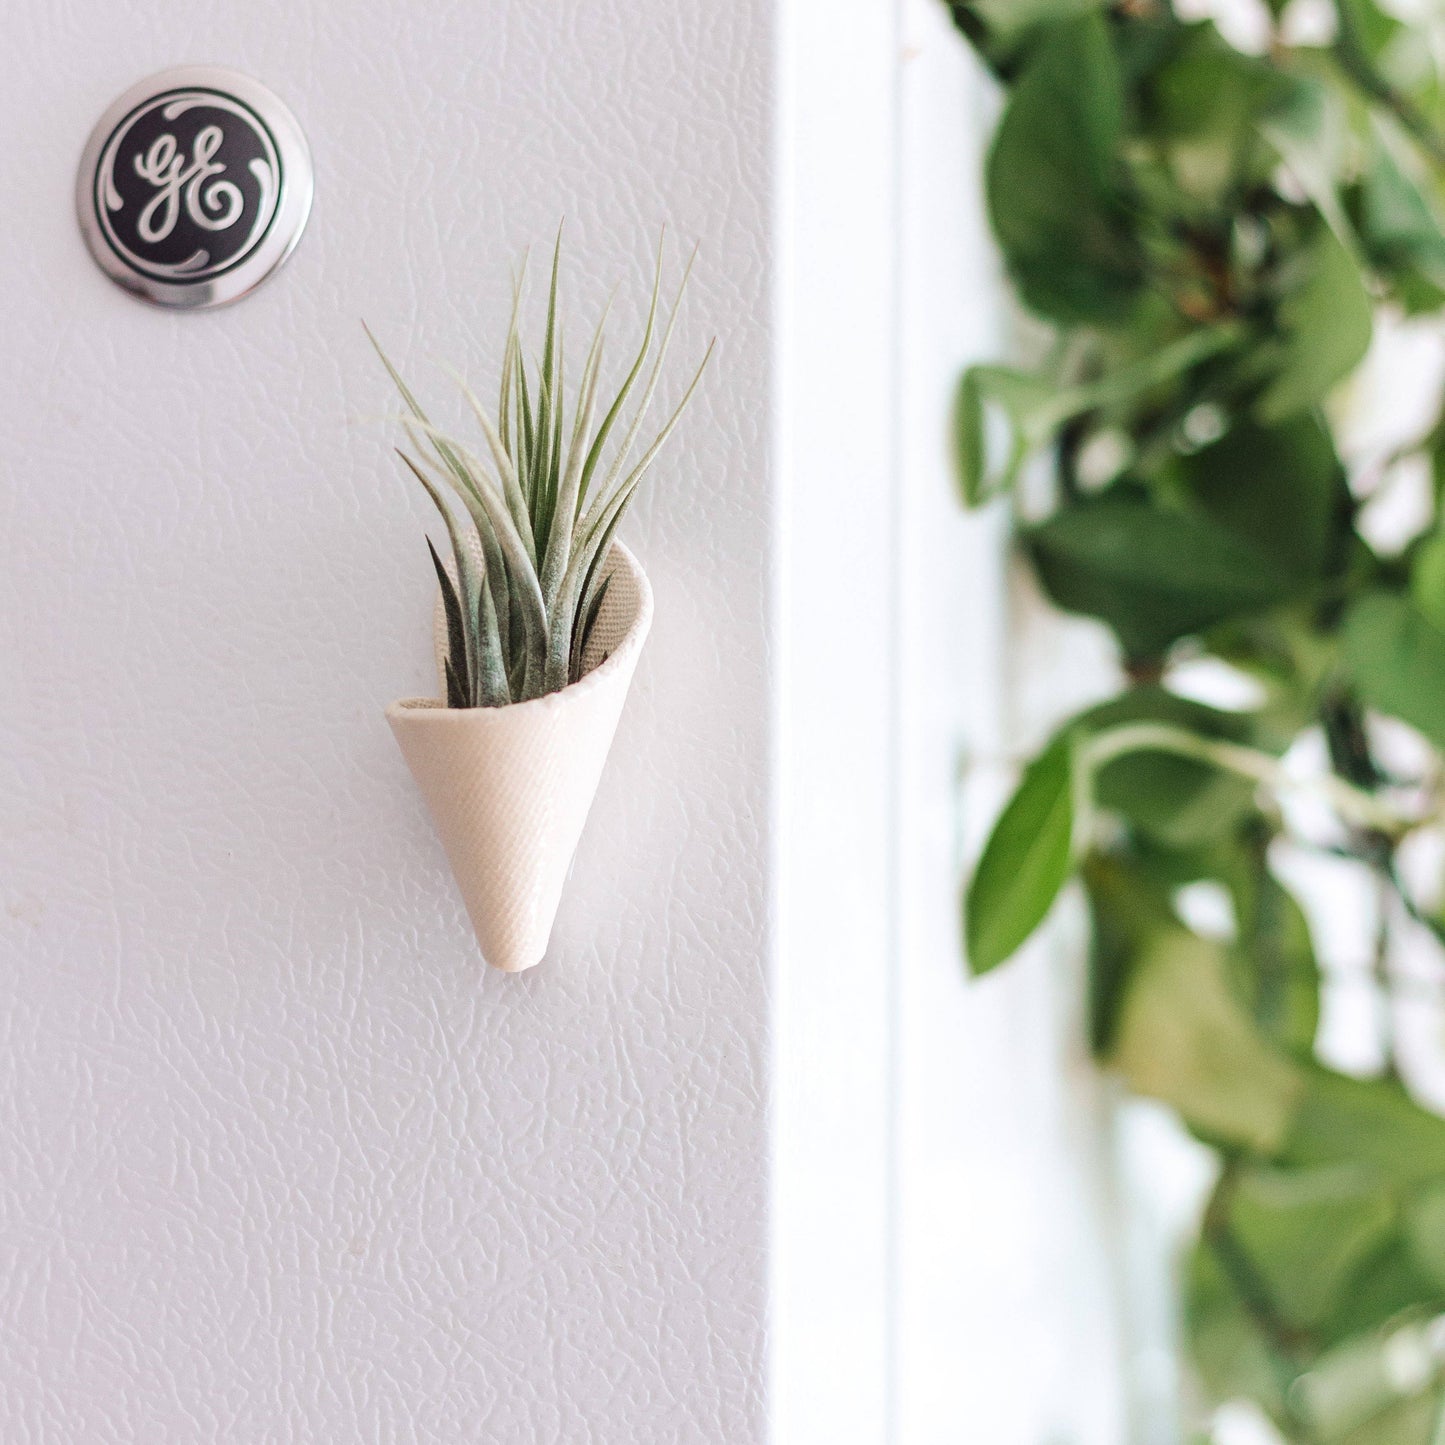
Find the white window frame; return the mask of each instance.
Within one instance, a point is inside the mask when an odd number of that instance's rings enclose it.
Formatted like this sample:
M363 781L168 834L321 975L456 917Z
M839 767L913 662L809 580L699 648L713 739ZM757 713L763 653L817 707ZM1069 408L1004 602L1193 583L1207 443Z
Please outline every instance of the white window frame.
M959 958L957 888L962 859L1008 786L1019 747L1006 515L963 513L954 495L947 445L948 396L964 364L999 354L1004 295L983 212L980 167L995 98L937 0L783 0L779 34L778 275L780 540L777 561L777 888L772 1439L780 1445L1117 1445L1128 1436L1109 1144L1113 1101L1083 1053L1078 967L1082 930L1069 917L1005 975L968 987Z

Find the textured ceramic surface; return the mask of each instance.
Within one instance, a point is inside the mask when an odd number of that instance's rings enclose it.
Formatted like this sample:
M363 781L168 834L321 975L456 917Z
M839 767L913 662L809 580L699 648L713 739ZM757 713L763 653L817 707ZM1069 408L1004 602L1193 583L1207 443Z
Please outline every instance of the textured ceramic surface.
M609 558L609 584L584 661L587 675L560 692L503 708L450 709L436 699L406 699L387 708L387 719L433 817L485 960L500 970L517 973L542 961L570 865L596 791L652 618L653 598L645 576L627 549L615 544Z
M0 170L0 435L0 1441L5 1445L631 1445L756 1444L766 1433L767 1184L771 484L771 3L392 0L72 0L5 7ZM440 358L489 389L508 314L511 263L529 243L544 246L566 214L570 316L593 316L616 286L614 360L643 318L657 226L703 246L674 344L679 370L719 331L719 355L626 525L657 596L657 612L553 933L553 964L507 977L484 966L431 821L381 712L392 697L432 692L430 503L390 455L397 403L359 325L365 318L442 424L468 425ZM83 141L109 101L133 80L188 61L233 65L284 95L313 146L317 196L305 237L287 266L245 301L206 314L165 313L129 298L95 268L77 231L70 192Z

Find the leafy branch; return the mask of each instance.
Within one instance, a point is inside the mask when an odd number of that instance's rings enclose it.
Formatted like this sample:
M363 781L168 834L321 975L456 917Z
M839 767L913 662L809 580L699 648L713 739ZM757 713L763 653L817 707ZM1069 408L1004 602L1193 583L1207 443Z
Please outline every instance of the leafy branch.
M1025 473L1052 480L1016 518L1017 550L1043 592L1060 609L1097 620L1118 642L1118 695L1062 724L1026 765L968 881L963 943L974 974L1001 967L1037 931L1070 879L1086 898L1091 923L1090 1030L1097 1056L1135 1091L1163 1101L1220 1157L1221 1171L1186 1269L1187 1338L1206 1399L1251 1399L1296 1445L1433 1445L1445 1404L1429 1323L1445 1314L1445 1123L1411 1099L1394 1049L1374 1078L1348 1078L1316 1054L1323 985L1308 897L1297 899L1273 866L1290 833L1288 798L1308 795L1337 823L1324 847L1362 887L1389 890L1369 964L1387 996L1403 987L1391 962L1404 949L1445 949L1445 914L1406 886L1399 859L1414 839L1445 841L1441 788L1445 757L1445 417L1358 476L1344 462L1340 398L1371 345L1379 315L1430 316L1445 308L1445 81L1420 33L1370 0L1338 0L1335 35L1318 46L1287 44L1277 4L1267 53L1242 55L1209 22L1182 19L1167 0L951 0L950 13L1005 92L983 177L992 228L1020 303L1053 334L1034 358L970 368L958 385L952 427L964 502L1014 505ZM1370 545L1363 498L1408 464L1429 471L1433 508L1417 534L1389 553ZM1171 688L1181 658L1204 658L1249 680L1262 701L1241 711L1203 705ZM1398 780L1379 755L1383 719L1412 730L1429 759L1416 780ZM1185 893L1202 884L1225 904L1228 928L1191 928ZM1303 735L1323 737L1328 764L1306 776L1285 759ZM1399 1369L1409 1349L1426 1364Z

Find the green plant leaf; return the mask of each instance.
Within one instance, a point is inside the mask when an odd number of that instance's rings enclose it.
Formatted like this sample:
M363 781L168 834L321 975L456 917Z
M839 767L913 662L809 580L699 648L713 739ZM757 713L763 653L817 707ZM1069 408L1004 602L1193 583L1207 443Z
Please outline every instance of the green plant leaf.
M1098 852L1085 857L1081 867L1091 918L1088 990L1091 1047L1096 1055L1105 1058L1115 1045L1120 1013L1139 955L1155 936L1178 926L1166 892L1125 861Z
M1357 1270L1391 1236L1395 1220L1394 1202L1373 1173L1348 1164L1321 1168L1290 1170L1261 1166L1242 1173L1232 1196L1228 1224L1270 1293L1276 1311L1291 1324L1301 1328L1312 1328L1336 1311Z
M467 637L462 610L456 591L429 537L427 543L441 593L448 637L448 653L446 663L447 706L453 708L467 707L471 701L470 690L463 682L470 674Z
M1286 1414L1285 1392L1293 1371L1273 1341L1269 1338L1241 1295L1218 1248L1206 1238L1197 1245L1190 1257L1185 1281L1186 1297L1185 1325L1188 1331L1191 1361L1214 1400L1249 1399L1258 1402L1276 1419Z
M1445 1293L1445 1179L1430 1185L1408 1203L1405 1213L1405 1236L1413 1258L1437 1290Z
M1257 175L1261 167L1253 159L1261 148L1259 120L1281 86L1277 73L1264 63L1233 48L1211 25L1191 28L1178 43L1168 61L1150 75L1147 91L1153 137L1165 147L1170 167L1182 190L1204 203L1221 204L1232 188Z
M1400 1195L1395 1193L1396 1229L1381 1249L1377 1250L1356 1272L1333 1314L1315 1325L1311 1332L1322 1349L1332 1348L1358 1336L1370 1334L1409 1315L1429 1311L1436 1314L1445 1308L1445 1294L1412 1252L1402 1232Z
M1410 599L1378 591L1359 598L1346 617L1344 632L1344 659L1361 698L1372 708L1399 718L1420 730L1438 745L1445 746L1445 635Z
M1301 1103L1280 1153L1281 1162L1299 1165L1349 1164L1370 1168L1397 1188L1415 1187L1445 1176L1445 1120L1419 1107L1393 1080L1358 1080L1322 1068L1311 1069Z
M1393 271L1407 273L1394 278L1410 309L1438 309L1445 289L1445 233L1424 188L1406 175L1384 142L1377 147L1360 187L1357 211L1360 237L1377 269L1389 277Z
M1241 846L1234 865L1224 870L1234 903L1239 936L1229 952L1231 985L1262 1033L1293 1056L1305 1059L1312 1057L1319 1020L1320 972L1307 919L1295 898L1270 871L1262 829L1255 828L1253 837Z
M1160 508L1146 501L1106 497L1073 506L1025 533L1025 542L1045 589L1060 607L1100 618L1115 630L1127 654L1134 657L1155 657L1177 639L1225 619L1270 606L1288 596L1289 582L1254 551L1206 518Z
M1295 1403L1309 1432L1307 1438L1322 1445L1433 1445L1441 1400L1426 1321L1407 1321L1389 1330L1352 1339L1323 1354L1299 1380L1295 1390Z
M1322 401L1335 384L1352 372L1368 351L1373 327L1372 307L1357 264L1329 227L1320 226L1308 253L1305 277L1279 304L1279 322L1285 338L1273 380L1257 402L1257 415L1266 423L1279 421Z
M475 599L486 587L486 580L461 526L439 490L427 477L412 458L398 449L398 455L429 497L444 520L456 569L457 589L453 596L456 607L456 626L461 635L459 649L451 615L447 614L449 645L454 670L461 695L467 699L461 706L474 706L474 684L476 680L480 639L468 621L475 609ZM451 581L442 568L440 573L449 588ZM438 561L433 547L433 562Z
M1051 404L1059 389L1046 377L997 366L973 366L964 371L955 394L952 418L955 456L964 504L974 508L1012 487L1027 453L1047 440L1054 418ZM1002 459L991 458L990 418L1005 435Z
M1052 375L983 364L966 369L956 390L952 415L955 458L964 502L972 508L1012 488L1027 457L1051 441L1061 425L1089 411L1117 411L1174 382L1186 372L1239 342L1242 331L1232 323L1195 329L1088 383L1064 387Z
M1312 579L1322 574L1337 552L1350 515L1348 487L1331 439L1317 414L1303 414L1270 428L1243 418L1218 441L1181 460L1180 472L1191 497L1206 515L1233 536L1253 549L1265 565L1300 579Z
M1009 270L1028 307L1056 321L1114 323L1125 318L1139 293L1144 274L1142 253L1126 213L1120 186L1120 151L1124 125L1124 91L1106 23L1097 12L1050 26L1033 48L997 130L986 167L989 212Z
M1173 849L1195 848L1230 831L1253 805L1255 789L1251 782L1206 763L1158 751L1140 751L1122 755L1102 765L1094 781L1094 798L1099 807L1121 815L1151 838ZM1157 685L1144 684L1089 710L1078 717L1078 728L1091 734L1129 723L1156 721L1182 727L1205 737L1242 741L1248 733L1248 720L1178 696Z
M1425 538L1414 554L1411 567L1411 597L1417 609L1435 628L1445 635L1445 532L1438 529Z
M964 934L969 965L973 975L982 975L1007 960L1045 918L1069 873L1074 820L1071 745L1068 737L1060 736L1028 766L1018 787L996 823L968 888L964 913Z
M1299 1068L1276 1052L1255 1029L1228 987L1224 947L1179 927L1156 934L1141 952L1120 1011L1110 1061L1135 1091L1170 1104L1205 1138L1237 1145L1262 1153L1274 1152L1285 1139L1305 1087Z

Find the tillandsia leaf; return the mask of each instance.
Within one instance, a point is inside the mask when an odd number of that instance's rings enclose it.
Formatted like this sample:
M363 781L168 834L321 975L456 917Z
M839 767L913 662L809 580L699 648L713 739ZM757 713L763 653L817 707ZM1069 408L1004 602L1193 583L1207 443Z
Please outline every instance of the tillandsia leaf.
M557 302L563 225L559 225L554 244L554 251L551 265L542 362L542 375L551 380L555 360L558 352L557 341Z
M565 668L571 655L570 645L578 602L585 594L580 589L581 581L605 554L613 533L643 476L675 427L701 379L716 341L710 343L699 366L678 405L633 471L610 495L600 494L580 528L582 540L577 546L560 587L557 604L553 611L548 647L548 677L555 677Z
M594 588L605 588L607 579L600 573L625 507L617 512L602 535L591 548L591 559L583 573L579 590L574 578L571 591L565 590L553 615L553 629L549 639L548 669L551 677L561 676L565 670L567 681L579 680L585 640L581 637L582 621L591 609Z
M580 680L583 674L585 655L612 579L610 574L603 578L594 595L581 611L582 621L575 631L570 669L570 681Z
M664 235L659 240L656 265L643 338L636 357L600 426L586 457L579 486L579 507L588 497L593 476L611 432L633 387L641 373L650 350L655 330L662 277Z
M581 475L588 438L594 421L601 366L603 323L599 323L584 366L581 390L563 477L547 540L541 578L544 602L550 612L554 605L570 559L579 512Z
M538 554L527 503L505 441L497 431L481 402L458 372L449 367L445 369L462 394L484 434L502 484L503 495L519 535L535 565L538 559Z
M517 470L527 494L529 507L535 505L533 462L536 440L527 379L525 360L519 340L514 352L513 363L516 394L516 449L515 454Z
M569 461L574 450L578 455L579 489L581 472L590 444L595 418L596 397L599 390L607 321L615 298L615 291L608 299L598 320L583 368L569 451Z
M559 322L558 333L559 343L556 351L549 400L552 424L546 477L545 504L539 511L539 525L544 537L549 535L559 496L564 459L563 443L565 428L565 357L561 343L562 329Z
M527 664L524 674L524 688L530 688L533 679L542 677L546 653L547 621L539 586L523 543L511 521L505 502L491 481L480 470L473 476L473 486L456 488L480 532L489 527L501 551L506 567L509 600L512 607L520 610L523 621ZM463 449L459 454L472 464L476 461Z
M469 619L474 616L477 595L487 588L486 578L478 573L475 557L461 532L456 518L440 492L425 475L411 457L398 449L398 454L428 495L445 522L456 567L460 595L457 599L457 625L461 632L462 648L457 660L457 673L469 701L463 705L472 705L473 683L477 671L479 638ZM452 619L448 613L449 642L451 638ZM450 649L456 657L456 650L453 644Z
M544 372L540 378L537 424L541 447L537 460L536 498L533 509L539 537L545 539L550 534L559 488L559 477L562 464L562 438L564 407L562 392L563 385L561 347L554 354L550 371Z
M697 253L695 248L686 266L644 394L603 486L574 536L569 562L556 585L555 601L551 607L546 672L549 686L562 686L571 673L574 638L583 577L598 559L643 476L686 407L711 356L712 342L677 408L634 470L614 489L612 485L631 447L656 387L661 367L678 315L680 304ZM659 252L659 273L655 279L644 344L603 427L608 427L620 409L622 398L633 384L645 361L655 323L661 261ZM579 499L582 485L582 477L578 477ZM594 454L603 436L600 431Z
M503 552L489 519L476 509L475 481L461 459L444 443L433 442L433 449L439 451L443 445L452 462L442 471L430 463L425 463L439 473L450 491L464 500L481 548L485 584L491 592L493 605L503 629L511 631L511 609L508 574ZM419 455L424 452L422 428L429 424L413 418L403 425ZM423 475L413 466L412 471L421 479ZM453 546L458 546L454 535Z
M695 246L686 265L641 399L638 408L610 467L602 489L604 497L623 470L649 407L657 386L680 311L681 305L697 254ZM701 366L706 366L706 355ZM708 350L709 356L712 348L710 343ZM687 390L690 397L692 387Z
M555 501L554 471L557 464L557 431L554 421L560 407L558 369L561 351L557 323L557 300L560 260L561 230L559 226L550 273L543 351L538 366L537 397L533 454L532 509L539 536L545 537L549 531L551 509Z
M448 637L448 653L445 665L448 707L457 708L468 706L471 700L471 688L463 680L469 681L469 668L467 633L457 592L429 537L427 539L428 549L435 569L442 598Z
M476 705L489 707L505 705L513 700L513 690L510 685L496 612L489 588L481 588L478 593L475 629L480 641L478 670L476 676Z
M415 422L430 431L430 423L415 397L367 326L363 323L363 329ZM448 448L445 437L439 433L433 442L444 465L460 476L461 470L458 461Z
M412 430L413 425L428 434L428 441L451 476L450 481L454 489L458 483L470 487L471 479L443 433L435 432L415 397L373 335L363 322L363 329L411 415L407 430L419 452L424 449ZM505 570L502 565L500 549L488 531L479 529L486 566L487 584L492 590L493 602L504 630L509 626L509 607Z
M578 677L609 589L607 559L621 517L695 392L713 350L710 345L682 398L635 464L630 458L657 388L694 259L689 258L659 342L658 335L663 253L660 243L641 346L600 422L604 333L610 298L592 335L574 397L568 397L566 355L560 298L560 230L550 268L544 334L534 373L526 362L520 327L521 287L516 285L503 353L494 417L460 376L452 373L485 440L490 464L431 422L385 356L381 356L407 407L403 425L417 452L405 460L446 517L457 565L443 602L448 628L448 696L478 706L495 706L559 690ZM637 402L619 447L610 440L626 406ZM464 531L447 493L459 499L472 525ZM596 485L597 470L606 465L606 482Z
M512 391L512 354L515 343L515 331L509 331L504 348L499 389L497 429L504 450L511 456L513 451L511 403Z
M716 343L715 339L708 344L703 358L678 404L630 474L610 493L605 491L597 498L584 521L581 528L585 546L611 516L615 516L628 504L638 484L672 433L700 382Z
M570 660L570 680L578 680L582 675L582 667L586 646L601 606L601 599L610 582L610 573L604 575L603 569L621 514L620 512L602 538L586 571L580 593L580 606L575 610L578 620L573 629Z
M446 692L446 707L453 709L463 709L473 705L470 692L458 676L453 658L448 656L444 661Z

